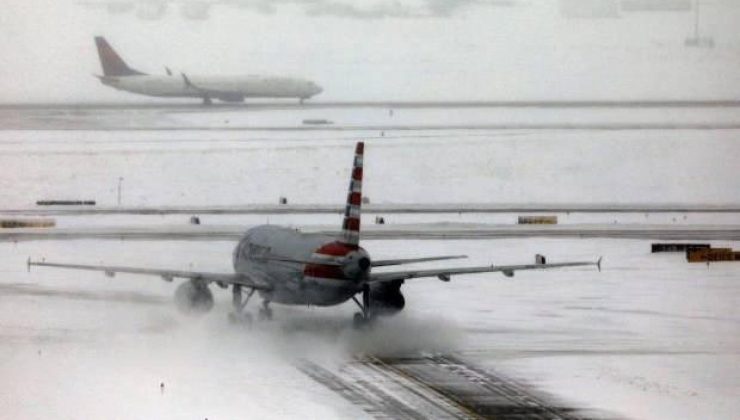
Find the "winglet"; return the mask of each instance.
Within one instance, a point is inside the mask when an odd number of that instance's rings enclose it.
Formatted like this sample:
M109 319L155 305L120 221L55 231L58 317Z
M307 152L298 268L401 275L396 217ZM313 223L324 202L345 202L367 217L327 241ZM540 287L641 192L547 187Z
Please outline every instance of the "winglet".
M596 264L597 267L599 272L601 272L601 264L603 257L604 256L600 256L597 261Z
M197 89L192 83L186 74L183 72L181 74L186 87L188 88Z

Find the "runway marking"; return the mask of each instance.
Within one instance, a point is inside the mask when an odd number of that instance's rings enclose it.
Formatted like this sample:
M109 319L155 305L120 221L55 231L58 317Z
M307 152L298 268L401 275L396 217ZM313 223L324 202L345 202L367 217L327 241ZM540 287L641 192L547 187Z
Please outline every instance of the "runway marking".
M125 291L103 290L99 291L81 290L75 290L58 287L51 287L34 284L20 283L12 283L8 284L0 284L0 296L28 296L92 301L129 303L151 305L159 305L168 303L171 301L163 297L149 294L131 291Z
M49 121L46 126L40 127L34 124L26 126L12 124L5 121L6 129L44 131L92 131L161 132L294 132L312 132L399 131L403 132L416 131L497 131L539 130L556 131L636 131L641 130L660 131L689 130L693 131L716 130L740 130L740 123L735 122L719 123L631 123L621 124L599 123L566 124L562 123L542 124L499 124L419 125L385 125L367 126L363 125L329 126L180 126L139 125L135 126L110 124L106 125L77 126L67 122L60 126L56 126Z
M305 361L297 367L305 374L324 386L337 393L352 403L361 408L367 413L377 419L418 419L423 418L418 416L406 406L378 389L377 387L367 387L368 383L354 384L344 379L340 376L310 361Z
M500 374L482 370L450 355L393 358L365 356L337 368L335 372L306 360L299 368L310 377L341 395L376 418L400 418L407 419L430 418L457 419L486 419L585 420L574 408L564 407L532 389Z
M145 102L91 102L58 104L48 103L14 103L0 104L0 111L70 111L74 112L85 111L96 112L129 110L138 112L143 110L188 111L208 113L229 110L239 111L250 110L293 110L335 108L487 108L509 107L516 108L680 108L692 107L711 108L740 107L740 100L684 100L656 99L654 100L592 100L570 101L555 100L509 101L356 101L326 101L316 100L302 104L273 101L254 101L241 104L215 103L207 107L197 103L184 103L155 101Z

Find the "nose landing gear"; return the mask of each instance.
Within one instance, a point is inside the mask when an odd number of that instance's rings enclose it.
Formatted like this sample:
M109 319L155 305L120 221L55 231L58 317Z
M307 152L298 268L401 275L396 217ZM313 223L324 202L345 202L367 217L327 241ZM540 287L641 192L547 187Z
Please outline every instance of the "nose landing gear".
M232 300L233 312L229 313L228 318L231 324L241 324L252 325L252 315L244 310L251 297L254 293L255 289L250 289L245 299L242 299L242 285L235 284L232 288Z

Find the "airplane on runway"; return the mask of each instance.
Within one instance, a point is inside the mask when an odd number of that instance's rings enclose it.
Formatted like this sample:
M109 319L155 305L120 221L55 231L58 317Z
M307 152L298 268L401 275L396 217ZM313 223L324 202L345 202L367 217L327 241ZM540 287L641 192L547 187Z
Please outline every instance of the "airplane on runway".
M229 316L233 322L251 321L251 315L243 310L256 291L264 301L258 314L261 319L272 318L271 302L290 305L306 305L327 306L341 304L351 299L359 306L360 311L354 315L355 326L362 326L381 315L392 315L404 309L405 299L400 289L406 280L433 276L448 283L452 275L499 272L511 278L517 270L548 269L560 267L593 266L600 268L601 258L595 262L576 262L546 263L545 258L537 255L534 264L518 265L495 265L375 272L376 268L423 262L465 258L461 255L373 260L367 251L360 246L364 142L357 142L341 232L337 237L316 234L303 233L296 229L271 225L262 225L249 229L234 249L232 258L234 273L218 273L117 266L68 264L27 260L28 267L39 266L100 271L111 277L118 273L153 275L168 281L178 278L187 279L175 291L175 301L180 310L203 312L210 310L215 303L209 287L213 283L225 289L231 287L233 311Z
M166 67L166 75L152 75L143 73L128 66L103 37L97 36L95 40L104 75L96 75L103 84L120 90L157 97L190 97L201 98L204 104L209 105L215 99L225 102L242 102L247 98L298 98L301 102L322 92L322 88L312 81L300 79L283 77L247 75L243 76L188 76L183 72L180 77L173 75L170 69Z

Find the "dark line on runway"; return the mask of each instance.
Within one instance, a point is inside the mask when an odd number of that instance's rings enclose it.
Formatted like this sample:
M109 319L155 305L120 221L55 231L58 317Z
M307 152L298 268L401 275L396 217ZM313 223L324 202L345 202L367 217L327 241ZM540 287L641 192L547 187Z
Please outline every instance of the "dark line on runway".
M158 305L169 302L169 300L161 297L137 292L123 291L99 291L73 290L62 288L54 288L41 286L33 284L15 283L13 284L0 284L0 296L30 296L69 299L76 300L112 302L145 304L150 305Z
M0 110L67 110L71 111L84 110L142 110L146 109L163 110L177 109L182 110L213 111L255 109L311 109L334 108L523 108L615 108L708 107L713 108L740 107L740 101L733 99L710 99L688 100L649 99L645 100L544 100L522 101L382 101L312 101L301 104L295 103L265 102L249 102L241 104L215 104L204 106L196 102L186 103L147 102L133 103L10 103L0 104Z
M338 394L353 404L361 408L367 413L377 419L408 419L419 420L424 418L419 416L408 407L392 397L382 392L377 393L377 388L373 387L376 390L375 395L371 395L339 376L315 363L308 361L303 361L298 367L304 374ZM362 385L369 385L366 382Z
M454 418L458 419L541 420L581 420L586 419L577 409L565 406L553 397L498 373L477 368L453 356L446 355L382 358L367 356L348 363L334 372L313 362L306 361L299 366L300 370L318 382L342 396L376 418Z
M515 213L726 213L740 213L740 204L706 204L700 205L678 204L598 204L590 205L568 204L492 204L484 203L413 204L367 204L363 205L363 212L369 214L464 214ZM0 214L9 215L116 215L125 214L148 215L189 214L242 215L311 214L341 214L345 209L336 205L326 204L284 205L254 204L250 205L216 206L105 207L86 208L82 207L63 207L12 209L0 209Z
M672 130L735 130L740 129L740 123L636 123L612 124L608 123L576 124L514 124L426 125L389 125L367 126L322 126L318 127L298 126L170 126L152 126L138 125L134 127L101 124L97 126L79 125L70 125L66 120L63 126L55 126L53 122L49 121L47 126L40 126L36 124L14 125L9 122L4 123L4 129L30 130L41 131L103 131L154 132L214 132L218 131L227 132L339 132L361 131L366 132L391 131L501 131L526 130L581 131L599 131Z
M540 228L521 227L517 225L481 225L466 227L426 227L422 225L414 227L395 227L387 225L382 229L369 228L362 232L365 240L398 240L403 239L434 240L532 238L602 238L625 239L688 240L740 240L740 225L645 227L630 225L611 227L577 226L560 225ZM36 241L41 240L73 240L88 239L111 240L163 240L186 241L225 241L240 240L249 226L208 226L200 225L195 228L185 226L169 226L162 229L130 228L125 227L92 229L54 228L0 229L0 242ZM332 228L306 226L301 230L307 233L311 233L336 236L339 232Z

